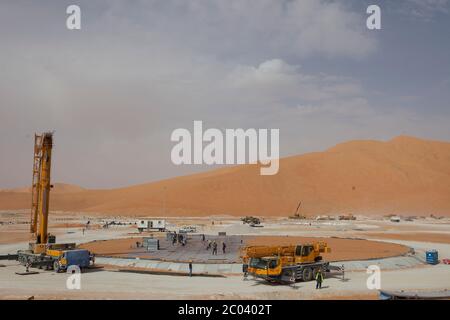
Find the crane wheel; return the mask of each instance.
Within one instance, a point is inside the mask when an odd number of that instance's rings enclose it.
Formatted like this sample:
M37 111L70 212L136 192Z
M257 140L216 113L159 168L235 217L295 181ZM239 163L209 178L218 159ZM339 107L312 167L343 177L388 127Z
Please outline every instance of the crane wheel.
M53 266L54 271L57 273L61 272L60 271L60 265L58 261L54 261Z
M309 267L307 267L303 269L302 276L303 281L311 281L313 277L313 270Z

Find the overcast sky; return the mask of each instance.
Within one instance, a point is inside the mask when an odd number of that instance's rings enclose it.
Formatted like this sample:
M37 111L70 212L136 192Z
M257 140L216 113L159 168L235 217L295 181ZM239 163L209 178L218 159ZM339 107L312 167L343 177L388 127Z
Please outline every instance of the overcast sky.
M107 1L39 1L1 0L0 9L0 188L11 188L31 184L33 133L48 130L55 130L53 181L72 183L91 188L109 188L147 182L208 169L201 166L174 166L170 159L172 131L177 128L192 128L194 120L203 120L205 127L224 128L279 128L281 156L322 150L349 139L387 139L403 134L432 139L450 140L450 0L354 1L209 0ZM371 31L366 28L366 9L369 4L378 4L382 11L382 30ZM65 9L72 3L81 6L81 30L67 30Z

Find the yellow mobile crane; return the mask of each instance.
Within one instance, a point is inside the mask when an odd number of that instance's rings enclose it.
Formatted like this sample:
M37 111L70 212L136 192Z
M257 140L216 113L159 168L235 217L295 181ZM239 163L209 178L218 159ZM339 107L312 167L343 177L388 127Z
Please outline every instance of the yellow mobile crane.
M33 162L32 197L30 229L33 242L29 242L29 250L19 250L17 254L18 261L23 265L40 268L53 269L57 272L67 269L70 265L75 265L81 268L89 266L92 259L90 251L82 249L76 249L76 243L56 244L56 238L48 233L48 224L50 193L52 186L50 180L50 175L53 141L53 135L50 131L39 135L35 135L34 155Z
M315 242L310 244L282 246L251 246L243 248L241 255L243 262L243 270L245 274L250 274L257 278L261 278L271 282L293 282L298 280L307 281L314 279L317 272L321 269L324 274L332 269L341 269L338 267L332 266L327 262L322 260L321 253L328 253L332 251L325 242Z

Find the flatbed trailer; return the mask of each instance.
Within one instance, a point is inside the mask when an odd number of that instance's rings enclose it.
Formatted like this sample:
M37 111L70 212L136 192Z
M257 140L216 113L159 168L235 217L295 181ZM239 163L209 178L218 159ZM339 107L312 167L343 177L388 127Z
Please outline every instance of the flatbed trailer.
M65 244L48 244L44 252L40 253L34 252L31 248L27 250L19 250L17 253L17 259L21 265L29 267L50 270L54 270L57 272L65 270L71 265L77 266L81 269L84 268L88 268L93 261L93 257L89 251L85 249L77 249L75 243L67 243Z
M43 254L36 254L31 250L19 250L17 253L17 259L21 265L26 266L33 268L37 268L42 269L51 270L53 269L53 265L56 258Z

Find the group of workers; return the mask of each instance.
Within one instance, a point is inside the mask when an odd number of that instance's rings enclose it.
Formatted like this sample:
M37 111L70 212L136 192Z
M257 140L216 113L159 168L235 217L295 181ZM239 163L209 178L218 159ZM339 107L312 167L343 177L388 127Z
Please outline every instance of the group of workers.
M178 242L179 243L183 246L185 246L187 243L187 239L186 235L181 234L183 233L178 233L178 235L175 231L172 235L172 245L174 245Z
M208 250L212 249L212 253L213 255L217 255L218 247L218 243L214 240L212 241L208 239L207 241L206 238L204 234L201 235L202 242L208 241L207 242L206 250ZM193 267L192 260L189 260L188 266L189 270L189 276L192 277L192 273ZM226 252L226 244L223 240L222 245L222 251L224 255Z
M211 241L212 240L207 240L207 243L206 250L208 250L212 248L212 255L217 255L218 248L218 244L215 240ZM226 252L226 243L224 242L222 242L222 251L224 255ZM203 241L205 241L204 239Z

